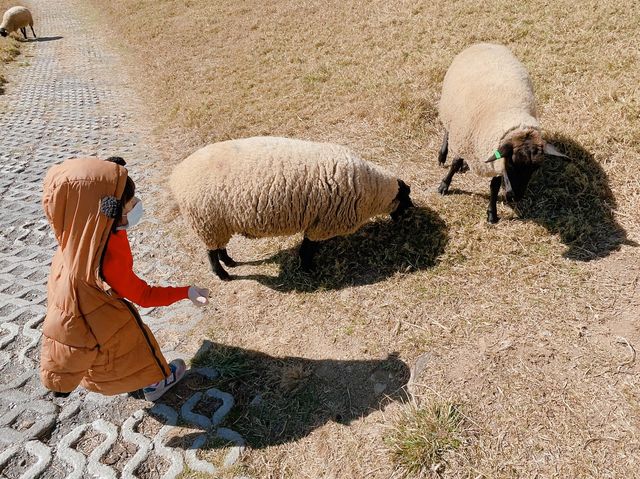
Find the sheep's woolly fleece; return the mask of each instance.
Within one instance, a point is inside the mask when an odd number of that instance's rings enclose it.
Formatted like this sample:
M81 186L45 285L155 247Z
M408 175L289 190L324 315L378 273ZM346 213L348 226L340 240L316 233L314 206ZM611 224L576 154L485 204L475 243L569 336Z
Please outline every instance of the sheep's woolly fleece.
M466 49L456 56L446 74L444 79L439 109L440 118L449 135L449 154L466 160L472 170L478 175L490 177L500 175L504 172L504 160L499 160L489 163L484 163L503 142L512 134L525 129L539 130L532 82L524 65L505 46L492 44L476 44Z
M21 28L28 26L33 26L33 21L31 13L26 7L16 6L5 11L0 28L4 28L9 33L16 31Z
M371 217L392 212L397 205L398 184L397 177L362 159L346 147L328 143L319 143L276 137L255 137L211 144L197 151L177 165L170 179L170 185L183 213L209 249L223 249L233 234L241 234L249 238L288 235L303 231L310 240L323 240L334 236L352 233Z

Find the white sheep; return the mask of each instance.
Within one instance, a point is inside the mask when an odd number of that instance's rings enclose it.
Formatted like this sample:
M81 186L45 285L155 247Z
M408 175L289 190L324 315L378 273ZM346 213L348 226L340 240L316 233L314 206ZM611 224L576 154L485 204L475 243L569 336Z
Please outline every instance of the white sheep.
M496 202L502 182L504 182L507 201L521 200L533 173L543 162L545 153L564 157L553 146L543 140L536 113L533 86L526 68L512 53L509 49L501 45L483 43L474 45L464 50L455 57L445 76L439 106L439 114L445 129L444 139L439 155L439 163L443 166L450 148L454 157L449 172L442 181L438 190L443 195L447 193L454 174L467 166L478 175L491 178L490 189L491 194L487 215L489 223L498 222Z
M13 32L19 30L21 31L25 39L27 39L26 27L29 26L33 34L34 38L37 38L33 26L33 19L31 13L27 8L20 6L17 6L10 8L4 13L2 21L0 25L0 35L4 37Z
M215 143L200 149L176 166L170 178L170 186L183 214L187 217L192 227L207 247L212 270L223 280L230 280L229 274L221 267L220 259L229 267L237 264L227 255L226 246L233 234L240 234L250 238L290 235L303 231L304 237L299 252L303 269L309 270L320 240L352 233L373 216L390 213L394 220L412 205L409 186L395 176L364 160L344 146L274 137L255 137Z

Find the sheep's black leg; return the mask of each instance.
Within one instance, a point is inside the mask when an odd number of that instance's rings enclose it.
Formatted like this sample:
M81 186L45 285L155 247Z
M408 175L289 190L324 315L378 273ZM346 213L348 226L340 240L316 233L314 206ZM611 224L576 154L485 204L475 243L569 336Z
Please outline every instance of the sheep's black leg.
M454 174L462 169L464 165L464 160L461 158L455 158L452 163L448 173L442 181L438 189L439 193L443 195L447 193Z
M492 178L490 185L490 197L489 204L487 212L487 221L493 224L497 223L499 220L497 213L497 202L498 194L501 188L502 178L499 176Z
M26 27L21 27L20 30L22 33L25 39L27 39Z
M311 241L305 236L299 250L299 254L301 262L301 268L305 271L309 271L313 269L313 259L315 255L319 248L319 242Z
M219 258L225 265L229 267L233 267L237 266L237 264L228 254L226 248L218 250L218 254Z
M210 264L213 271L221 280L226 281L232 280L227 272L223 268L219 261L219 250L209 250L208 253Z
M448 133L446 130L445 132L442 145L439 152L438 158L438 162L440 166L444 166L448 153Z
M32 24L30 27L33 34L34 38L38 38L37 37L34 30Z

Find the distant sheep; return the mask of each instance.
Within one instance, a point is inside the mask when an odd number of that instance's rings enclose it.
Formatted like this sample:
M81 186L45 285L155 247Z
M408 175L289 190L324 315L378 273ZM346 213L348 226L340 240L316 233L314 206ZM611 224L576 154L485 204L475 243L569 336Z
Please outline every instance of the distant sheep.
M21 31L25 39L27 39L27 34L26 27L29 26L33 34L34 38L37 38L33 26L33 19L31 13L26 7L16 6L9 9L4 13L2 21L0 25L0 35L4 37L13 32L19 30Z
M498 221L496 201L503 181L507 201L521 200L533 173L542 164L545 154L564 156L550 144L544 142L535 110L535 100L532 83L525 67L506 47L494 44L476 44L466 49L456 56L445 76L439 108L440 117L445 129L444 141L439 154L439 163L443 166L450 148L454 158L449 171L439 186L439 192L444 195L448 192L453 175L467 166L478 175L491 178L489 206L486 217L491 224Z
M233 234L240 234L250 238L290 235L303 231L304 237L299 253L303 269L310 270L319 241L353 232L369 219L377 215L388 214L395 220L408 208L413 207L410 197L410 188L402 180L374 165L361 159L349 149L339 145L273 137L254 137L211 144L197 151L177 165L170 179L170 185L182 212L209 250L209 259L213 270L222 280L230 280L229 276L220 263L220 259L229 267L237 265L227 254L226 246Z

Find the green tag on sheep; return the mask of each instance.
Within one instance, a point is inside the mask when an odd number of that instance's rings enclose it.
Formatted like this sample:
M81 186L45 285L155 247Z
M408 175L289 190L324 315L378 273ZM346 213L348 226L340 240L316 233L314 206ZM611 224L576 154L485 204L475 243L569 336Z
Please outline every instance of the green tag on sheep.
M499 151L497 150L495 150L494 153L496 159L501 159L502 157Z

